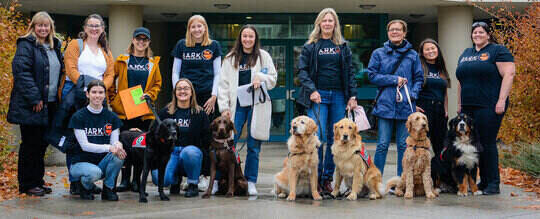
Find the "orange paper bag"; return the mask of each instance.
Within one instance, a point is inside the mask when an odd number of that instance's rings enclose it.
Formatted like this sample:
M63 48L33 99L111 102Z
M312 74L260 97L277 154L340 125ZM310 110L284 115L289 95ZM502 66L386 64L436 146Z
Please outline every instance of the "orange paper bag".
M145 100L140 100L143 94L142 86L138 85L121 91L119 93L121 100L122 105L126 114L127 120L148 114L152 113Z

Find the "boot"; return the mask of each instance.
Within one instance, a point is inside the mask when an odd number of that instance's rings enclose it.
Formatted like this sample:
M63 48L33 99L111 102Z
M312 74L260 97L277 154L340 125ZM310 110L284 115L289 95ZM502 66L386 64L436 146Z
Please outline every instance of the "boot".
M131 170L128 170L128 168L122 168L121 171L121 181L120 185L117 186L116 191L117 192L122 192L129 191L131 187L130 183L129 182L130 180Z
M84 187L79 180L78 182L74 182L73 184L79 184L78 187L79 187L80 195L81 199L86 200L94 200L94 195L93 195L91 190L84 188Z
M91 190L90 191L94 194L100 194L102 191L102 189L98 187L98 186L94 184Z
M103 186L103 190L101 194L101 199L103 200L114 201L118 201L118 197L116 193L111 189L106 186Z
M187 198L191 197L195 197L198 196L199 191L198 190L198 185L196 184L191 184L191 182L188 186L188 188L184 195Z
M73 195L79 195L80 193L80 189L81 185L80 181L75 181L77 182L71 182L70 187L70 194Z

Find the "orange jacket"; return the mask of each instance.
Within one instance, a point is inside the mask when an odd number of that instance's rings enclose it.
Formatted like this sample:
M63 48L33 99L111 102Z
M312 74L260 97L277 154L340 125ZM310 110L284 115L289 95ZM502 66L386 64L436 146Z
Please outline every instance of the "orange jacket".
M114 65L114 79L117 80L117 84L113 83L112 87L109 90L109 98L113 111L117 114L119 118L124 120L127 119L124 109L119 96L118 92L125 89L128 89L128 83L127 66L129 62L129 55L121 55L118 56ZM161 89L162 79L160 71L159 66L160 57L149 57L149 68L150 70L145 88L143 89L145 94L149 95L153 102L156 100ZM151 119L155 119L155 117L151 114L144 115L142 119L144 120Z
M66 76L68 76L71 81L76 84L79 78L80 74L78 70L78 62L80 55L79 46L77 40L78 39L74 39L69 42L65 50L64 55L64 60ZM105 85L107 91L111 87L114 81L114 59L112 55L111 51L105 51L100 48L105 57L106 62L107 66L106 70L103 76L103 81ZM63 88L65 81L65 77L62 77L58 91L59 92L59 96L61 99L61 92Z

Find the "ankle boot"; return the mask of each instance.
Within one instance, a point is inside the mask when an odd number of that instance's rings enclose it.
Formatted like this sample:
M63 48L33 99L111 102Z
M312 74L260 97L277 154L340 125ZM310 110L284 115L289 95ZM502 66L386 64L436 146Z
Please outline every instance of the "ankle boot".
M131 172L132 171L125 167L121 169L121 181L120 185L117 186L116 191L117 192L124 192L130 190L131 186L129 182L130 182L130 178Z
M103 200L114 201L118 201L118 197L116 193L111 189L104 185L102 190L103 190L101 194L101 199Z
M78 182L71 182L70 185L70 194L73 195L80 195L80 188L81 186L80 181L76 181Z
M188 186L188 188L184 195L186 197L193 197L198 196L199 191L198 190L198 185L196 184L191 184L191 182Z
M80 195L81 199L88 200L94 200L94 195L93 195L91 190L90 189L86 189L81 183L80 181L78 182L76 182L73 184L78 183L79 185Z

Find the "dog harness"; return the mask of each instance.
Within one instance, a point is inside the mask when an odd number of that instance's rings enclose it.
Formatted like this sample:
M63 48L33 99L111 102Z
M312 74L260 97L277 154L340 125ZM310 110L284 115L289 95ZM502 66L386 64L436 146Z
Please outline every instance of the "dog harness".
M367 166L370 167L372 165L372 161L371 158L365 149L365 147L362 147L362 149L354 152L356 154L360 155L360 156Z
M214 138L213 140L219 143L223 144L223 146L219 148L215 148L211 149L212 154L217 161L216 151L225 149L230 152L234 153L236 163L239 164L241 163L240 157L237 151L236 151L234 143L232 144L234 145L229 145L228 142L229 140L233 140L234 139L232 135L230 138L226 139L218 139Z
M142 133L142 134L138 136L133 140L132 145L133 148L146 148L146 134L148 133Z

